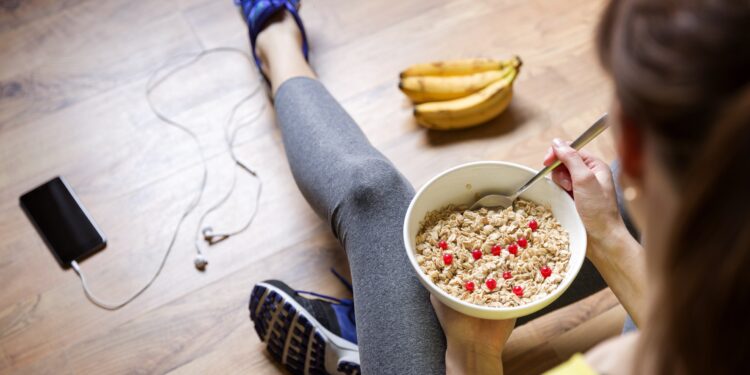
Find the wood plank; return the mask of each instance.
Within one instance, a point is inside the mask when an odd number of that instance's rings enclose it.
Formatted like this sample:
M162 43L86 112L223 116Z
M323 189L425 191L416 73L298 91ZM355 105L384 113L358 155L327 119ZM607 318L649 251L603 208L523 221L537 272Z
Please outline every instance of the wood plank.
M574 329L550 340L550 344L554 349L560 359L564 360L574 354L587 351L599 343L607 339L620 335L627 314L623 307L618 304L607 311L581 324Z
M537 374L552 368L568 358L574 353L588 350L592 344L618 334L622 328L623 321L622 316L618 315L617 309L622 309L613 294L608 288L577 303L555 311L539 318L519 328L515 329L510 338L503 353L503 359L506 373L510 375L517 374Z
M17 126L25 120L34 119L111 89L149 75L151 71L170 58L182 53L199 51L200 47L188 26L179 15L169 15L169 3L155 0L133 2L115 1L84 3L46 19L0 34L0 58L3 62L0 72L0 93L0 127Z
M7 30L13 29L48 16L53 15L65 9L72 7L81 2L90 0L29 0L25 1L17 0L7 0L0 3L0 33Z
M2 348L0 348L0 371L7 371L5 370L9 368L9 361L7 357L7 356Z
M143 187L178 170L200 162L194 142L182 132L158 120L148 108L144 94L145 80L139 80L131 84L28 123L22 128L6 129L0 141L0 198L0 207L6 208L12 199L56 172L85 183L87 190L78 193L103 192L97 199L109 199ZM244 60L225 56L208 57L185 74L198 72L189 78L179 74L153 94L154 102L162 112L193 130L202 142L207 157L211 157L226 149L223 130L232 106L258 86L245 83L255 74L247 71L247 64ZM257 112L265 105L265 112L254 125L239 133L238 144L274 130L273 112L268 110L268 103L261 92L254 101L244 106L238 120L248 119L250 112ZM206 74L206 66L218 66L226 71L238 74L239 81L216 74ZM174 98L165 100L167 93ZM25 168L17 168L22 162ZM165 143L175 146L164 147Z

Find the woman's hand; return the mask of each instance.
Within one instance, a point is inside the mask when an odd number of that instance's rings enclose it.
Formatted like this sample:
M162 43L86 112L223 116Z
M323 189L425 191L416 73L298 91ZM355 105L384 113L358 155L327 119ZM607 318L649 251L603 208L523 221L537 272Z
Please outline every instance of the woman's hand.
M612 238L613 231L618 231L626 230L617 205L613 177L609 166L603 161L584 151L577 151L560 139L555 139L544 160L544 166L552 164L556 160L560 160L563 164L552 171L552 180L564 189L572 194L579 214L587 231L591 245L599 247L603 246L607 239Z
M577 151L561 140L555 139L552 147L545 158L544 164L548 165L559 159L563 164L552 172L552 180L572 194L579 214L587 231L588 244L587 255L615 294L637 324L642 323L646 310L646 285L645 260L642 247L628 232L620 215L616 200L616 195L612 173L608 165L601 160L584 151Z
M501 355L505 345L515 325L515 319L507 320L488 320L471 317L454 310L438 301L435 297L431 296L432 304L445 334L447 343L446 358L446 374L502 374L502 368Z

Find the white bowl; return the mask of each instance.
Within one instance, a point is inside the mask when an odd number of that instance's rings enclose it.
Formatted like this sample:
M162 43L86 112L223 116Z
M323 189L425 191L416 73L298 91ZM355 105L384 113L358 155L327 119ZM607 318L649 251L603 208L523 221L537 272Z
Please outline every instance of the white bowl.
M485 161L464 164L445 171L428 182L420 189L412 200L406 214L403 231L405 247L410 261L417 273L422 284L443 303L458 311L471 316L488 319L508 319L531 314L547 306L564 293L576 276L584 262L586 251L586 232L572 199L567 193L553 182L546 178L538 182L521 195L522 198L550 207L555 217L569 234L571 256L566 276L555 290L543 298L517 307L497 307L481 306L460 300L437 287L420 268L416 260L416 238L421 223L428 212L445 207L450 204L461 205L474 203L480 196L491 193L508 193L520 186L537 172L531 168L508 162Z

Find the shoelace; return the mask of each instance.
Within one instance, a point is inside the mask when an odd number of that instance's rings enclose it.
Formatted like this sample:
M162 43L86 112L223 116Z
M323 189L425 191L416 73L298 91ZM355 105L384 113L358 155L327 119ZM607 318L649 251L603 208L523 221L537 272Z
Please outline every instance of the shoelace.
M346 286L349 291L353 293L353 287L351 283L343 276L337 272L334 268L329 269L339 280L344 286Z
M353 301L349 299L340 299L335 297L322 294L310 291L300 290L294 290L299 295L304 294L327 300L343 305L348 305L353 306ZM351 283L347 280L333 268L329 269L346 288L351 292L353 292L353 288Z

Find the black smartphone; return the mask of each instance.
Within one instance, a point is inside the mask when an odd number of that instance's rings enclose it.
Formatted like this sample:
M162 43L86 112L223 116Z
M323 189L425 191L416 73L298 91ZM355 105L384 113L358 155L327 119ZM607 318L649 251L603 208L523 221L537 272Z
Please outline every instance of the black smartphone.
M59 263L64 268L69 268L72 261L79 261L106 247L106 239L79 200L75 193L62 177L57 177L20 196L20 204L40 235Z

